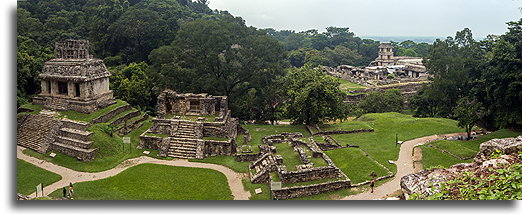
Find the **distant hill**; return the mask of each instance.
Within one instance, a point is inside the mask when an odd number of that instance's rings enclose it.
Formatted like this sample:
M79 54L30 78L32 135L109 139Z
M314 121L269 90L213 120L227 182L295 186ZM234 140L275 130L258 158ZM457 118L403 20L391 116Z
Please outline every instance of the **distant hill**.
M431 37L425 36L427 37L403 36L361 36L361 37L366 39L370 39L382 42L391 42L389 41L400 42L398 43L405 41L410 40L417 43L427 43L431 44L432 43L437 39L445 40L445 37Z

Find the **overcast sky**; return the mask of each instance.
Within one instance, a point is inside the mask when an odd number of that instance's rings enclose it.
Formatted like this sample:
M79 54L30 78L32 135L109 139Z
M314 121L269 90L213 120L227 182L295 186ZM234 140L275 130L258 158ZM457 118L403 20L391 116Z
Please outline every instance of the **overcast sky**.
M522 15L520 8L522 4L522 0L418 0L412 1L400 0L257 0L209 0L211 9L226 10L235 16L240 16L246 20L247 25L259 28L273 28L278 30L285 29L300 31L311 29L316 29L323 31L327 26L347 27L358 36L435 36L439 37L454 36L455 32L467 27L471 29L475 37L482 38L489 34L502 34L507 31L506 22L520 19Z

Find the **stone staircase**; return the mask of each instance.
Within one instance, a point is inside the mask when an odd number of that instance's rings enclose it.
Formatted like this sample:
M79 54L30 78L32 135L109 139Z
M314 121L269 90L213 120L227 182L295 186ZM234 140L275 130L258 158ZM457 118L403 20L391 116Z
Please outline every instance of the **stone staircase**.
M202 140L197 139L179 138L170 138L170 146L168 150L168 156L176 158L189 159L202 159L203 157L203 149L202 147L204 146Z
M199 136L197 130L201 128L202 127L199 127L198 123L187 121L186 121L181 120L176 122L178 123L173 125L176 126L172 129L171 136L178 138L200 138L203 136Z
M85 161L89 161L95 158L96 153L98 149L91 149L93 142L88 140L93 133L86 130L89 124L65 119L62 122L62 126L59 130L58 134L55 141L52 146L52 150L63 153L67 155L75 157L80 160Z
M40 114L36 115L29 114L25 114L18 117L17 144L27 148L31 149L40 153L47 153L50 149L50 147L53 142L59 128L60 124L56 122L52 116Z

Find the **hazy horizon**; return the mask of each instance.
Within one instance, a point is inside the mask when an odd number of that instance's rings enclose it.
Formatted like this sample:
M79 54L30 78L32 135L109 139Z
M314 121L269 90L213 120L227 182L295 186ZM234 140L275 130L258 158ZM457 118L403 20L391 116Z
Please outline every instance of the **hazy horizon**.
M209 0L209 7L213 9L225 10L236 16L240 16L245 20L247 25L259 28L272 28L278 30L292 30L299 32L311 29L316 29L322 32L328 26L347 27L359 37L381 36L386 37L429 37L446 38L465 28L471 28L475 38L483 38L490 34L500 35L507 31L506 22L518 20L522 17L522 13L520 9L522 5L522 0L462 0L458 1L446 0L426 0L418 1L396 0L368 0L364 1L346 0L287 0L283 1L273 0Z

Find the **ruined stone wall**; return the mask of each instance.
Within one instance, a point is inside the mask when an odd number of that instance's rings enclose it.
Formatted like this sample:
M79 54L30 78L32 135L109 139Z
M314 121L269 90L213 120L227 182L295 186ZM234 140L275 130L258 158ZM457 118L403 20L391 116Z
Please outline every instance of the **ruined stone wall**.
M233 139L228 140L230 141L225 141L205 140L204 143L204 153L205 157L212 156L225 155L229 156L236 152L235 140Z
M337 190L350 187L351 181L349 180L338 180L340 181L335 181L324 183L305 186L287 187L280 190L272 190L272 196L277 199L288 199L292 198L308 196Z
M224 138L228 137L227 127L225 123L221 122L204 122L203 129L203 136L206 137L220 137Z
M163 139L162 137L151 136L147 136L142 134L141 136L140 134L140 143L138 147L141 149L150 149L159 150L160 145Z
M163 134L170 135L171 129L171 120L165 119L159 119L155 118L151 121L153 122L153 126L151 127L150 132L153 133Z
M280 171L278 172L282 183L292 183L303 182L322 179L329 178L334 178L339 176L339 170L337 167L331 166L322 166L324 167L319 167L307 169L303 169L298 171Z

